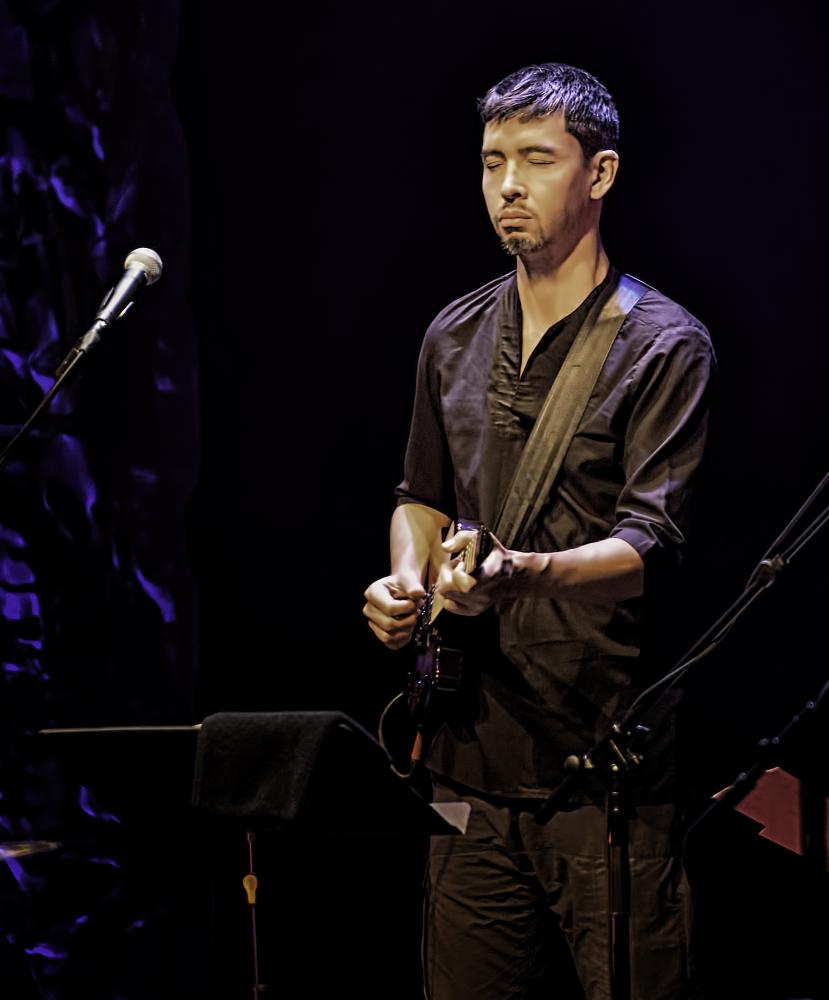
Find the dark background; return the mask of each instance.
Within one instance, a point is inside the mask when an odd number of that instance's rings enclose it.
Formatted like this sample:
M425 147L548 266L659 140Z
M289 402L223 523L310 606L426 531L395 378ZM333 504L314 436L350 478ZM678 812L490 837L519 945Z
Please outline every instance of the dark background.
M706 562L690 614L721 607L824 471L827 429L823 382L827 354L815 300L822 286L825 196L810 174L823 140L825 71L798 5L728 18L712 6L684 13L648 3L576 13L562 4L510 16L493 5L420 6L392 19L356 7L325 12L325 18L208 17L200 10L187 15L177 74L193 184L193 279L190 291L199 330L203 447L199 490L191 521L202 598L202 693L206 703L250 703L265 694L299 707L321 698L367 716L393 661L370 643L359 620L360 590L387 569L385 528L401 466L419 341L428 321L446 301L510 267L490 233L479 191L477 96L506 72L530 61L555 58L590 67L616 95L622 119L622 169L605 212L604 235L612 260L684 303L710 327L721 367L721 404L711 463L713 494L699 530ZM797 567L785 586L805 592L806 570ZM344 667L354 656L361 665L361 683ZM785 597L776 597L762 618L776 617ZM232 677L218 665L234 662Z
M825 194L810 178L826 129L824 64L798 6L733 15L710 5L684 10L642 3L578 11L564 5L509 15L495 5L421 6L398 20L360 9L329 11L319 25L294 14L279 24L260 13L255 33L249 21L187 16L179 65L199 66L197 95L179 94L193 179L194 306L200 338L203 451L199 491L190 522L199 568L202 621L201 696L203 706L341 707L369 726L403 675L399 660L379 648L360 621L361 590L387 569L387 524L407 433L415 360L424 328L442 304L510 267L490 232L479 192L479 127L473 100L517 65L553 58L588 66L615 94L622 118L621 175L607 203L603 231L613 261L682 302L711 329L720 365L719 403L686 592L678 596L689 641L737 596L753 565L825 472L827 428L824 380L828 355L815 301L822 286ZM740 752L799 707L825 673L816 633L823 589L818 582L827 540L818 537L761 609L738 627L721 656L701 671L697 689L705 758Z
M387 524L402 463L420 338L444 303L510 268L490 230L479 192L477 97L508 72L534 61L559 60L587 67L615 94L622 122L621 171L604 213L604 238L612 261L680 301L710 328L720 366L720 400L681 612L681 646L735 598L756 561L825 472L828 432L822 299L826 200L820 167L827 122L825 59L806 5L762 3L738 12L710 2L681 7L659 3L572 5L421 4L398 8L169 4L148 2L117 13L104 4L18 3L2 16L30 33L29 59L42 89L10 99L12 118L45 146L60 143L49 123L50 94L97 94L65 39L102 25L113 105L101 119L112 148L138 167L138 193L123 224L108 218L109 243L94 271L82 267L91 240L69 237L60 218L45 238L69 247L75 312L56 307L57 347L67 350L132 246L155 245L166 262L165 276L90 366L64 420L84 447L98 488L97 533L79 531L57 553L51 540L78 503L71 497L40 518L42 450L17 466L4 520L26 535L41 597L43 645L36 680L7 682L7 706L25 706L29 726L8 725L9 837L55 830L79 825L77 803L27 741L36 724L194 722L215 711L343 710L373 732L381 708L406 677L407 654L386 654L360 619L363 588L387 570ZM308 994L362 982L362 996L417 996L417 902L423 844L313 849L297 844L268 861L280 892L262 899L265 927L278 926L282 948L266 950L270 977L301 968ZM691 771L700 788L713 792L752 760L755 740L780 729L827 675L821 634L826 537L818 536L694 678L687 713ZM156 946L183 902L121 893L117 919L150 910L162 930L146 941L119 945L137 968L96 980L90 956L108 932L102 926L80 949L68 908L21 901L51 899L70 864L39 859L8 884L14 917L5 938L22 996L167 996L154 973ZM248 980L230 866L214 885L213 921L193 922L184 952L202 955L199 936L225 932L226 950L211 951L221 997ZM753 854L716 899L736 952L719 952L738 979L750 963L767 985L771 958L748 918L751 866L772 863ZM166 619L110 555L127 535L136 564L166 577L177 613ZM793 955L773 962L794 976L768 992L816 988ZM9 230L4 260L8 295L25 263ZM714 846L709 872L740 867ZM77 166L93 193L115 183ZM82 831L85 845L107 824L99 812ZM91 910L118 893L107 884L92 890ZM50 250L49 299L64 272ZM16 395L28 410L38 394L17 381ZM156 470L154 490L130 472L136 467ZM158 392L158 371L172 371L173 391ZM328 958L299 962L301 942ZM142 866L123 862L127 884Z

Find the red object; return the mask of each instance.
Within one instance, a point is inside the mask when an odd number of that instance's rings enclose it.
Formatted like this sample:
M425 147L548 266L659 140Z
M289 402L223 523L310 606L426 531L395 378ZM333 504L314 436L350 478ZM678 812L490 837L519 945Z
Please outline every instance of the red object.
M764 772L754 787L735 807L737 811L763 825L761 836L797 854L803 855L801 820L801 782L782 768L774 768ZM826 800L827 820L827 853L829 853L829 800ZM713 797L718 798L726 792L727 787Z

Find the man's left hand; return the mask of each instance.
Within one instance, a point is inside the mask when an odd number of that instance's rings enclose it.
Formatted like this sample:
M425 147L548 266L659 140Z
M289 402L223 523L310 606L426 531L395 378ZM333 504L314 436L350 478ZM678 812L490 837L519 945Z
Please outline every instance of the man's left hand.
M476 538L473 531L466 530L459 532L441 545L452 558L441 567L436 591L443 596L446 610L469 617L479 615L498 600L511 596L510 589L513 572L515 553L505 547L491 534L492 550L473 576L463 569L462 551Z

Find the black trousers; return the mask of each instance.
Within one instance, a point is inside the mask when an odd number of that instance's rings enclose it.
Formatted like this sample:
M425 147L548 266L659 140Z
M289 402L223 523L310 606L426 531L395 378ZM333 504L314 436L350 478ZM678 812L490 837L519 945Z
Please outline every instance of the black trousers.
M559 813L543 827L532 818L538 802L497 803L436 786L435 801L466 801L472 806L466 836L433 836L426 885L423 949L425 995L431 1000L584 1000L610 1000L606 859L607 828L604 809L586 804ZM698 996L689 959L690 897L680 857L681 833L678 811L674 806L637 807L630 822L632 1000L675 1000Z

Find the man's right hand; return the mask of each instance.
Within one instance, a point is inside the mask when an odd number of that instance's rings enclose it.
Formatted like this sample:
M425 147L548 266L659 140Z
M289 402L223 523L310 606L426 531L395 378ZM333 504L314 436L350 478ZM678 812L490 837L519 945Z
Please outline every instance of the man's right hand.
M407 644L410 640L417 620L418 609L426 592L420 580L415 574L398 573L381 578L370 585L365 592L366 603L363 608L363 615L367 618L369 627L378 639L389 649L396 650Z

